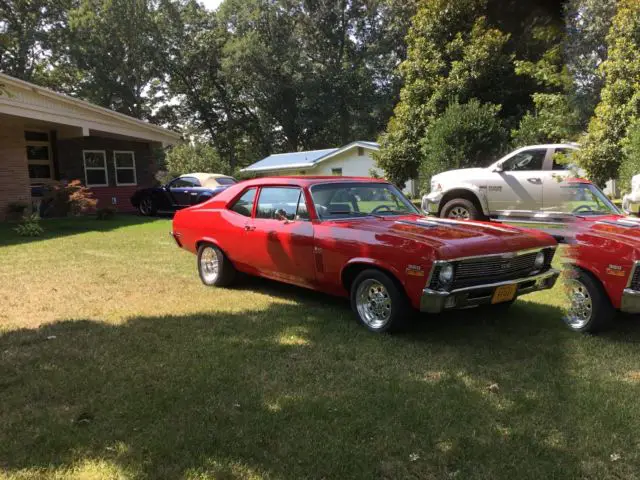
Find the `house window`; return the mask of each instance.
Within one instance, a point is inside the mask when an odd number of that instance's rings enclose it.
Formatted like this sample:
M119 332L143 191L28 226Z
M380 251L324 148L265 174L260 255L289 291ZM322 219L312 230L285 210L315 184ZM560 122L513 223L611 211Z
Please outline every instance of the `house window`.
M35 183L51 180L53 177L53 166L48 132L34 131L25 131L24 133L26 148L26 154L28 162L28 172L31 181Z
M120 186L133 185L137 185L136 171L135 166L135 156L133 151L114 151L114 162L116 185Z
M364 148L359 146L357 152L358 152L358 156L364 156Z
M108 186L107 166L106 157L106 151L84 150L83 155L85 174L85 180L86 186L92 187L103 186Z
M337 176L342 176L342 168L332 168L331 171L332 175Z

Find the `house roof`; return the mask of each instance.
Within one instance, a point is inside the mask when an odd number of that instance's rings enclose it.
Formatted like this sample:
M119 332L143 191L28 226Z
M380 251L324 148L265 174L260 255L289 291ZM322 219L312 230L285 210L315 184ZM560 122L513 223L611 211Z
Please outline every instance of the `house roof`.
M356 147L362 147L371 150L379 151L379 144L374 142L362 141L356 141L342 147L308 151L277 154L273 154L241 170L247 172L275 171L298 168L311 168L315 166L319 163L342 153Z
M58 124L80 127L87 133L91 130L170 144L176 143L182 136L178 133L170 130L90 103L4 74L0 73L0 82L9 94L0 95L0 113Z

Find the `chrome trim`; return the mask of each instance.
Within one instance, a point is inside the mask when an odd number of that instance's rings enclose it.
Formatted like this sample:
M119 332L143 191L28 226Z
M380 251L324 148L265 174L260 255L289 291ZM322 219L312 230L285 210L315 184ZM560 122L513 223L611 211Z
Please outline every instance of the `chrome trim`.
M640 291L633 290L626 287L623 291L620 310L626 313L640 313Z
M436 262L444 262L449 263L479 258L491 258L495 257L506 258L511 258L547 249L551 249L555 251L557 249L557 245L551 245L547 246L543 246L521 250L513 252L505 252L494 254L477 255L471 256L454 258L445 260L436 260ZM513 254L513 257L510 256Z
M640 264L640 260L635 260L637 261L634 261L629 275L625 289L630 289L631 283L633 279L636 270Z
M449 309L453 309L477 306L490 303L493 293L480 297L469 299L467 294L480 290L494 289L501 286L527 283L534 282L533 285L522 289L518 288L514 299L522 295L536 291L553 288L560 274L559 270L550 269L545 272L530 276L517 279L474 286L457 289L450 292L433 290L427 287L423 289L420 305L420 311L430 313L439 313L445 310L445 302L451 297L455 298L457 303L452 307L446 307ZM640 292L638 292L638 298L640 301Z

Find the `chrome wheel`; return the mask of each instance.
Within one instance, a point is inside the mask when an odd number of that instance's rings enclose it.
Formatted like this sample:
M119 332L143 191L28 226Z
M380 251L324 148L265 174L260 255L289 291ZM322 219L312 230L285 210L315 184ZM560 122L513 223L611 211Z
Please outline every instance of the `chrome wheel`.
M139 210L142 215L151 215L153 211L153 201L150 197L146 197L144 198L143 198L139 205Z
M447 216L448 218L457 219L470 219L470 213L468 209L462 206L454 206L449 212Z
M568 297L569 305L566 317L567 324L572 328L578 330L582 329L591 321L593 313L593 305L591 296L586 286L581 282L575 279L569 279L566 284L566 292Z
M383 284L373 279L365 279L358 286L356 294L356 307L359 315L364 323L373 329L380 329L384 327L390 319L391 315L392 302L389 293Z
M200 258L201 273L204 281L208 284L213 284L217 279L219 275L219 262L217 252L211 247L205 247L202 251Z

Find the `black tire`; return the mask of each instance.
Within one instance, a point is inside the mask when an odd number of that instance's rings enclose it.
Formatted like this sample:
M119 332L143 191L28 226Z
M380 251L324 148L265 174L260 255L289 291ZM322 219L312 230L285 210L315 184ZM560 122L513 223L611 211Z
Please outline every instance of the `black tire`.
M589 272L577 267L570 267L564 280L567 297L567 303L563 319L568 328L578 333L595 333L610 328L616 313L601 283ZM584 295L583 299L587 299L586 303L572 303L572 299L577 295Z
M459 198L448 201L441 210L440 217L444 218L478 220L483 220L484 216L482 212L478 210L476 206L472 201L462 198Z
M350 293L351 305L358 321L370 331L379 333L400 331L408 325L412 311L409 301L402 287L392 278L381 270L369 269L361 272L352 283ZM378 287L376 306L371 303L364 303L359 298L361 293L371 299L371 295L367 295L367 290ZM385 310L389 312L387 318L377 322L373 319L366 316L369 314L374 315ZM379 289L380 285L384 288Z
M234 282L237 273L235 268L223 252L219 248L212 244L208 243L202 243L198 249L197 260L198 272L202 283L208 286L224 287L230 285ZM213 259L208 255L215 255L215 260L217 267L217 272L214 274Z
M152 216L156 215L157 211L157 206L151 195L145 195L139 200L138 207L138 212L143 216Z

